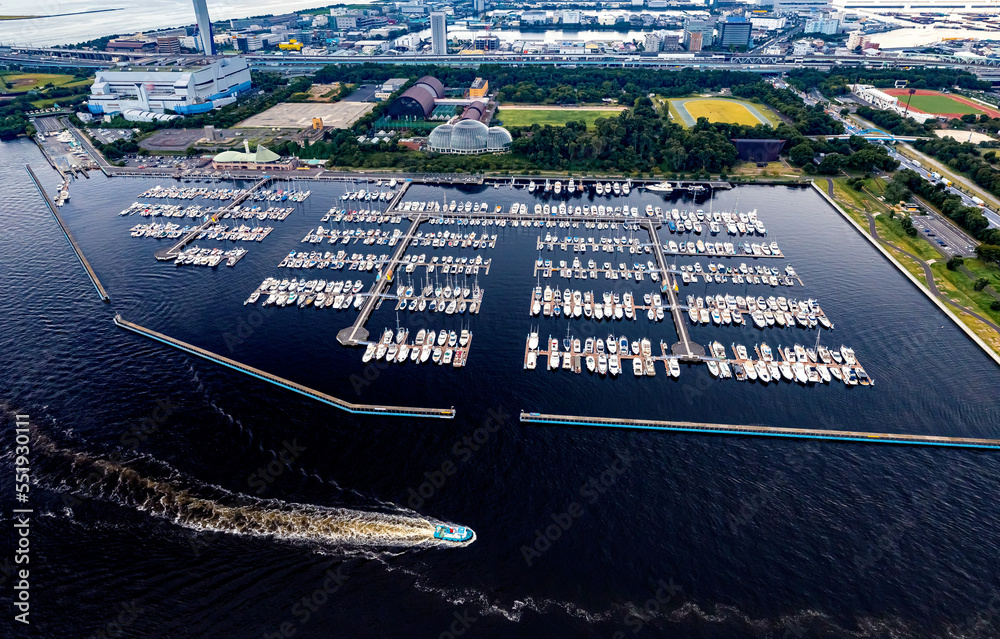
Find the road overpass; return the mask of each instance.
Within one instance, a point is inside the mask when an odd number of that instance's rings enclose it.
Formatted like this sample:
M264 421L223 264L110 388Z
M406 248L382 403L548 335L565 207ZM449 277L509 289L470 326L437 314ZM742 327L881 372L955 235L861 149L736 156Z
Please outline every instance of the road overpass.
M719 69L738 70L777 75L795 68L812 68L826 70L840 66L862 66L872 68L930 67L969 71L984 79L1000 84L1000 57L965 58L928 54L899 54L892 56L875 57L850 55L811 56L794 56L728 53L664 53L653 55L585 54L524 54L492 52L481 55L440 55L408 54L369 56L324 55L308 56L290 52L245 55L253 69L299 74L309 73L330 64L356 65L370 63L410 65L429 64L475 68L485 64L516 66L536 65L666 69L694 68L708 70ZM151 55L147 52L133 53L22 46L0 47L0 62L53 67L101 67L120 62L157 66L164 66L202 59L201 55Z

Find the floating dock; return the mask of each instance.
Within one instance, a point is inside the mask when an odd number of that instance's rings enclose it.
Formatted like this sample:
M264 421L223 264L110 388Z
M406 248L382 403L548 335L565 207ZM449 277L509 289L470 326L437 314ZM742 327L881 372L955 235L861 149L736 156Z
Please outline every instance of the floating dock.
M267 176L260 180L242 194L233 199L230 203L210 214L207 221L183 237L178 243L164 250L157 251L154 255L157 260L164 261L173 261L185 246L197 238L202 232L218 223L222 218L225 212L236 207L274 178Z
M381 272L369 291L368 296L354 324L340 331L337 335L338 342L345 346L356 346L368 340L369 335L365 325L372 312L384 297L385 290L392 282L394 275L394 269L401 261L419 226L428 220L427 215L418 214L412 218L412 222L407 232L401 239L396 248L385 272Z
M521 423L533 423L542 425L600 427L657 430L711 434L814 439L849 442L975 448L980 449L1000 449L1000 440L994 439L953 437L814 429L802 429L765 426L716 424L678 421L665 421L634 419L624 419L546 414L521 411L520 418Z
M120 314L116 314L114 319L115 325L213 362L330 405L350 413L390 416L423 417L445 419L455 418L455 409L437 409L365 404L354 404L233 360L122 319Z
M62 219L55 204L44 190L30 166L26 164L25 167L39 192L45 201L51 213L59 225L78 258L91 280L95 288L104 302L110 302L109 297L93 269Z

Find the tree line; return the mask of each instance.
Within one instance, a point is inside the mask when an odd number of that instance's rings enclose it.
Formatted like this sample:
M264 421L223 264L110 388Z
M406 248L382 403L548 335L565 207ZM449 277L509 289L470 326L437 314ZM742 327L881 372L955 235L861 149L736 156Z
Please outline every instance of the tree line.
M980 147L968 142L961 142L949 137L941 137L914 141L913 146L920 151L936 158L956 171L966 175L982 188L995 195L1000 195L1000 173L995 166L997 162L996 151L991 150L984 153Z

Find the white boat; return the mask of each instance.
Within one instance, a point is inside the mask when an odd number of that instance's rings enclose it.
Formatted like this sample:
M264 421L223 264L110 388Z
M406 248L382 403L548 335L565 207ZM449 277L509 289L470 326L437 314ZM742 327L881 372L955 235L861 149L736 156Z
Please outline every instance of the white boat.
M534 370L536 367L537 359L537 355L535 351L531 351L528 353L527 360L525 366L527 370Z
M617 354L613 354L609 356L608 369L611 375L616 376L621 372L619 358Z
M678 361L676 358L670 358L666 361L668 361L669 372L670 376L675 378L679 378L680 374L680 369Z
M634 357L632 361L633 365L633 372L636 377L640 377L644 375L643 365L640 357Z
M668 181L659 183L647 186L646 189L654 192L670 194L674 189L672 185Z

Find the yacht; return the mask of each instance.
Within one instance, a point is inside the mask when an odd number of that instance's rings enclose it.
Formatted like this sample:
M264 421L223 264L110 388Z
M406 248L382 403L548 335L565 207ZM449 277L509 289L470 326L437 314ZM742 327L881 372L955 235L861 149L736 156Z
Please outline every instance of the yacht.
M668 181L659 183L647 186L647 190L660 193L670 194L674 189L672 185Z

